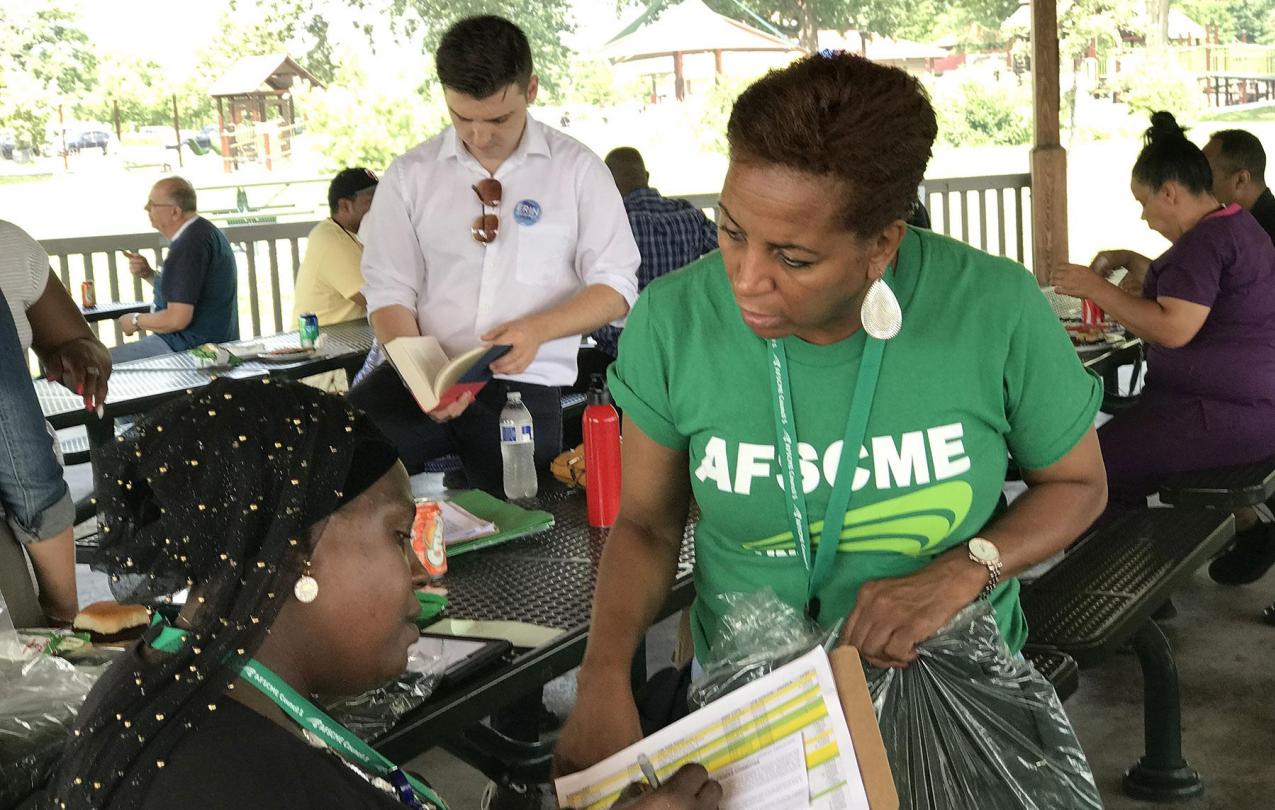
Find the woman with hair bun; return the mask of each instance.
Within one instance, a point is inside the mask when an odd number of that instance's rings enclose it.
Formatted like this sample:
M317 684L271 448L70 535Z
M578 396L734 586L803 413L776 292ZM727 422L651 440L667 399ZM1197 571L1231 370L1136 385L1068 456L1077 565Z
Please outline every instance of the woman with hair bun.
M1131 190L1149 227L1169 240L1173 245L1154 261L1131 250L1104 250L1087 267L1068 263L1055 270L1052 279L1059 292L1093 300L1112 318L1146 343L1147 380L1138 403L1099 430L1111 499L1106 517L1143 505L1168 474L1258 461L1275 455L1275 246L1257 221L1239 205L1222 206L1211 192L1212 176L1208 161L1169 112L1156 112L1132 171ZM1218 582L1237 585L1257 580L1275 563L1275 545L1264 523L1239 532L1235 548L1210 564L1210 575ZM1120 267L1129 271L1118 287L1106 279Z

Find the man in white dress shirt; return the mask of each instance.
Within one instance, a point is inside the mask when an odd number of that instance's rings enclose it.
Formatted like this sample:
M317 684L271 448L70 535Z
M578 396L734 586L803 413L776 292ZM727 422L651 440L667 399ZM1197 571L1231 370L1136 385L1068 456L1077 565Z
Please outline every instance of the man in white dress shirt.
M467 397L442 411L425 415L387 363L368 375L348 395L395 443L409 469L447 453L459 453L471 486L501 493L502 477L498 423L507 392L519 391L534 420L537 466L543 468L561 448L560 388L574 382L579 336L624 318L637 295L636 272L640 258L620 196L604 162L580 143L528 116L538 85L526 36L515 24L496 16L477 16L458 21L443 37L435 61L453 126L396 159L382 177L371 208L361 225L363 288L374 333L382 343L404 335L434 335L450 357L481 344L508 344L514 348L491 366L497 377L474 398Z

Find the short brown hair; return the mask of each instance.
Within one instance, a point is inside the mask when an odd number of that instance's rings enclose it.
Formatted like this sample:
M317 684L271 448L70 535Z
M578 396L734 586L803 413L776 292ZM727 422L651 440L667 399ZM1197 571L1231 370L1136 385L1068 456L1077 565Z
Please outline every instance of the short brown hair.
M893 221L908 218L928 162L937 132L936 115L920 82L900 69L879 65L855 54L827 52L802 58L782 69L773 70L749 87L736 99L726 131L732 160L766 162L837 179L846 187L843 221L849 231L863 237L873 237Z

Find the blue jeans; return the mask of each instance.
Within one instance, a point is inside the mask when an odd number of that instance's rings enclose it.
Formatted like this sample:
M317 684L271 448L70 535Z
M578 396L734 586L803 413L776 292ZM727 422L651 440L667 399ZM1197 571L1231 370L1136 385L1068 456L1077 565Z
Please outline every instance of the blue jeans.
M53 449L53 441L46 426L28 371L26 360L9 307L0 292L0 507L19 541L25 544L54 537L74 523L74 506Z
M158 334L151 334L137 341L123 344L113 347L110 351L113 364L134 360L143 359L170 353L174 351Z

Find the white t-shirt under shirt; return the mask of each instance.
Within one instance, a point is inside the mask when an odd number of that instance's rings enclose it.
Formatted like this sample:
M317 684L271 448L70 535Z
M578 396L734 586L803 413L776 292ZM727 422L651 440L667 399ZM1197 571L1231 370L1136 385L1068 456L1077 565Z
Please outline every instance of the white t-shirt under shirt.
M362 266L369 313L396 304L416 312L422 334L435 336L450 356L479 345L481 335L506 322L538 313L567 301L588 285L603 284L619 292L631 306L637 295L636 273L640 260L621 197L603 161L577 141L529 117L519 147L494 173L503 188L497 239L485 246L474 239L470 228L484 210L472 186L489 175L463 145L451 127L396 159L382 177L358 235L365 245ZM569 385L575 381L578 335L543 343L531 367L509 379L544 385Z
M32 331L26 312L43 294L48 280L50 268L49 257L40 244L19 227L9 222L0 220L0 289L3 293L11 310L23 351L29 349L32 341Z

